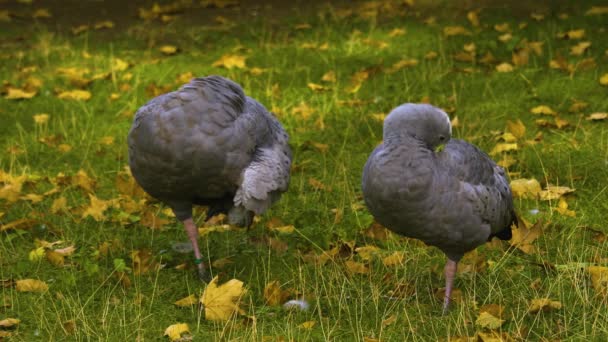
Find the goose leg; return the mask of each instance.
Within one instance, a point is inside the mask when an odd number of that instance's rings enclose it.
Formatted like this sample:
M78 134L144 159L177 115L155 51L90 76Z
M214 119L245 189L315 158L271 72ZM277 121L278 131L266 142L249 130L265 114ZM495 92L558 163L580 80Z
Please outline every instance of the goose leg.
M206 268L202 261L203 261L201 253L198 244L198 230L192 218L191 217L183 220L184 227L192 245L195 257L195 262L197 265L199 278L203 281L207 282L209 279Z
M443 313L445 316L448 312L454 280L457 269L457 261L452 260L448 258L447 264L446 262L444 273L445 271L446 285L445 290L445 294L443 308Z

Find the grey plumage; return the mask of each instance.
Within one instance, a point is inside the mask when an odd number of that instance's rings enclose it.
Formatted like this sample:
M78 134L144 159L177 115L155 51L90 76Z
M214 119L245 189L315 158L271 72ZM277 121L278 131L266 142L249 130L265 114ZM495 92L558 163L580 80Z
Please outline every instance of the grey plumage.
M449 260L446 270L446 298L444 309L448 306L452 279L458 262L466 252L472 250L495 236L504 239L511 239L510 227L515 218L511 193L507 177L503 169L497 165L483 152L476 147L462 140L451 139L451 127L448 115L434 106L423 104L404 104L394 109L384 121L384 142L373 151L364 167L362 182L362 187L365 203L378 222L395 232L405 236L418 239L443 251ZM442 152L434 151L441 144L446 144Z
M146 192L169 205L180 221L191 220L193 204L209 206L208 214L227 213L230 223L245 226L250 224L254 213L261 214L288 189L291 153L288 143L288 136L276 118L259 103L246 95L238 84L219 75L195 79L178 90L154 98L138 110L128 136L129 162L133 176Z

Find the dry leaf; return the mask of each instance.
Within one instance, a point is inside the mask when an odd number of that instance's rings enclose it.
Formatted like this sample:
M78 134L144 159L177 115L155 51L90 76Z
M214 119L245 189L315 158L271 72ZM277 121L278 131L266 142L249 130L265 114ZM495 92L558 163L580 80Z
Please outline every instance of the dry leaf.
M49 121L50 115L45 113L40 113L42 114L37 114L33 116L34 120L34 121L37 125L41 125L45 124Z
M499 143L495 145L495 146L489 154L493 156L502 153L510 151L513 151L518 149L518 144L516 143Z
M98 29L96 30L103 29L110 29L114 27L114 23L112 21L106 20L107 21L102 21L98 22L94 25L94 29Z
M397 315L394 314L392 315L386 319L383 320L381 324L382 324L383 328L384 327L388 326L396 322L397 320Z
M544 190L540 191L539 195L541 200L554 200L559 198L566 194L572 193L576 190L565 186L557 186L547 185L547 186Z
M601 85L608 86L608 73L607 73L603 75L602 75L599 80L599 82Z
M205 316L206 320L223 321L229 320L235 313L242 313L242 311L239 307L239 303L241 298L246 292L242 281L236 279L232 279L225 283L219 286L217 284L218 278L216 275L206 287L200 301L203 305L205 310Z
M178 48L176 46L170 45L164 45L159 48L159 51L166 55L173 55L177 53L178 52Z
M99 222L105 220L104 211L108 209L110 201L101 200L91 193L89 193L90 205L86 208L82 214L82 218L87 218L85 217L91 216L95 220Z
M302 329L310 330L316 325L316 321L307 321L297 326L300 328L304 328Z
M477 11L469 11L467 14L467 18L471 25L475 27L479 27L480 24Z
M381 249L376 246L368 245L364 246L355 248L355 252L364 260L368 261L373 259L374 255Z
M590 114L587 118L586 116L586 120L592 121L596 121L605 120L607 117L608 119L608 113L603 113L597 112Z
M393 266L397 266L402 265L405 259L405 255L402 251L397 251L392 254L382 259L382 263L386 266L388 267Z
M285 290L281 289L279 282L275 280L267 284L264 289L264 298L267 304L271 306L278 306L283 304L288 299L290 295L290 291Z
M483 311L485 312L481 312L476 320L475 324L481 328L493 330L501 327L505 321L505 320L496 317L490 313Z
M181 307L189 307L194 305L198 303L198 298L193 294L190 295L175 302L174 301L174 305Z
M0 328L11 328L16 326L19 325L20 321L19 319L11 318L6 318L8 319L0 320Z
M508 63L504 62L496 66L496 71L501 73L512 72L514 69L512 65Z
M337 79L335 71L328 71L322 76L321 80L326 82L335 83Z
M537 299L532 299L529 304L528 313L536 313L542 310L542 311L546 312L552 310L558 310L562 308L562 304L558 301L554 301L548 298L541 298Z
M390 235L390 232L384 227L380 224L376 222L373 222L363 233L364 236L383 241L383 240L387 240Z
M520 139L524 137L526 131L526 127L520 119L516 119L518 120L514 122L509 120L508 119L506 124L507 126L507 130L514 136L518 139Z
M540 220L535 223L529 230L526 224L521 218L517 228L512 227L512 238L510 244L515 247L527 254L531 254L535 252L535 248L532 244L542 233L542 228L543 226Z
M545 115L551 115L555 116L557 113L554 111L548 106L544 105L540 105L531 109L530 112L534 114Z
M36 95L38 91L27 91L23 89L9 87L7 90L7 94L3 97L6 99L13 100L26 99L30 99Z
M595 291L599 294L603 296L608 296L608 267L600 266L588 266L587 270L591 277L592 285Z
M356 262L351 260L347 260L345 263L346 268L350 274L365 274L369 273L369 267L366 265L362 263Z
M39 280L33 279L24 279L22 280L17 280L16 283L16 291L21 292L46 292L48 289L48 285L44 282Z
M471 35L471 32L467 29L461 26L446 26L448 27L444 27L443 32L445 36L465 35Z
M274 231L280 233L287 233L285 234L293 233L295 230L295 226L291 225L286 225L284 226L268 228L272 231Z
M608 6L592 6L590 9L585 12L585 15L589 16L590 15L599 15L608 14Z
M245 61L247 57L239 55L235 55L225 54L212 64L212 66L217 67L223 67L229 69L235 68L242 69L246 67Z
M312 83L308 83L307 86L310 89L314 91L320 92L321 91L329 90L330 88L327 87L319 84Z
M190 333L189 329L188 324L184 323L177 323L167 327L164 333L164 336L168 336L171 341L177 341L182 340L182 335L187 333L188 334Z
M583 54L591 45L591 42L581 42L576 45L570 48L570 54L575 56L579 56Z
M401 28L396 28L392 30L391 30L388 35L391 37L401 36L406 34L406 30Z
M74 90L70 91L65 91L58 94L57 97L60 99L76 100L81 101L86 101L90 99L92 95L89 91L85 90Z

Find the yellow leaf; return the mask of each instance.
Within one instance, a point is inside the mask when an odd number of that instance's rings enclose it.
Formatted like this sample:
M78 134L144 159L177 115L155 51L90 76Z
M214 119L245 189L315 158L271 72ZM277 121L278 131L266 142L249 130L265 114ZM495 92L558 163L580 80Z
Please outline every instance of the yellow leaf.
M225 54L212 64L212 66L217 67L223 67L229 69L235 68L242 69L246 67L245 60L246 60L246 56Z
M33 91L29 92L25 90L16 88L9 87L7 90L7 94L5 95L5 99L13 100L24 99L30 99L34 97L37 93L37 91Z
M571 30L567 32L558 34L558 38L567 39L581 39L583 38L585 34L585 30L583 29L578 29L576 30Z
M509 23L503 23L501 24L496 24L494 25L494 29L499 32L504 33L510 31L510 27Z
M416 66L418 64L418 60L416 59L411 58L407 59L403 59L395 63L389 68L387 70L388 73L393 73L406 67Z
M358 247L354 251L364 260L371 260L376 253L376 252L380 250L377 246L367 245L366 246Z
M514 122L513 121L507 120L507 124L506 122L508 132L510 132L515 138L520 139L524 137L526 131L526 127L520 119L516 119L518 120Z
M603 296L608 296L608 267L600 266L588 266L587 270L591 277L592 285L595 291L599 294Z
M0 320L0 327L3 328L10 328L19 325L20 321L19 319L11 318L6 318L8 319Z
M608 6L592 6L590 9L585 12L585 15L599 15L608 14Z
M397 316L393 314L394 315L392 315L386 319L385 318L382 322L382 326L385 327L390 325L397 321Z
M539 195L541 200L553 200L557 199L566 194L571 193L575 191L576 190L565 186L556 186L548 185L544 190L540 191Z
M76 247L72 245L70 246L59 249L56 249L53 251L63 256L69 256L73 254L76 250Z
M175 341L182 340L182 335L186 333L190 333L189 329L188 324L184 323L177 323L167 327L164 333L164 336L168 336L171 341Z
M292 225L287 225L283 226L275 227L268 228L272 231L274 231L280 233L292 233L295 231L295 227Z
M331 83L335 83L336 81L337 80L335 71L328 71L322 76L321 80L327 82Z
M559 198L558 205L555 209L556 211L565 216L574 217L576 216L576 212L572 210L568 209L568 204L565 199L561 198Z
M42 259L42 258L45 254L45 248L43 247L39 247L29 252L28 259L33 262L36 262Z
M159 49L163 54L168 55L173 55L177 53L178 52L178 48L176 46L170 45L164 45L159 48Z
M391 30L388 35L391 37L401 36L406 34L406 30L405 30L401 28L396 28L392 30Z
M465 35L471 35L471 32L465 28L461 26L446 26L448 27L444 27L443 32L445 36Z
M65 261L64 260L64 256L52 250L46 250L45 253L46 258L51 264L55 266L60 267L64 266Z
M386 113L374 113L369 115L375 120L381 122L383 122L387 115Z
M89 192L90 206L86 208L82 214L82 218L87 218L85 217L91 216L95 220L99 222L105 219L104 211L108 208L110 201L100 200L94 195Z
M282 305L287 299L290 295L290 292L286 290L282 290L279 282L275 280L267 284L264 289L264 298L267 304L271 306L275 306Z
M32 16L34 18L51 18L52 16L51 12L48 9L44 8L40 8L35 11Z
M498 143L492 150L489 154L492 155L497 155L504 152L513 151L518 149L518 144L516 143Z
M534 114L545 115L556 115L556 112L552 110L549 106L544 105L540 105L531 109L530 112Z
M34 120L34 122L38 125L42 125L47 123L50 117L50 115L45 113L40 113L42 114L37 114L33 116Z
M95 180L94 180L88 176L88 174L82 169L77 172L77 174L72 177L72 185L79 187L88 192L92 192L95 186Z
M591 45L591 42L581 42L576 45L570 48L570 54L575 56L579 56L583 54Z
M62 92L57 95L59 99L66 99L73 100L86 101L90 99L91 98L91 94L89 91L85 90L73 90L71 91L66 91Z
M313 83L309 83L308 82L307 87L314 91L318 91L317 92L326 90L330 89L322 85Z
M529 230L524 222L521 218L518 227L512 229L512 238L510 244L515 247L527 254L531 254L535 252L535 247L531 243L535 241L542 233L542 223L540 220L533 225Z
M111 69L115 72L120 72L125 70L129 67L129 63L119 58L115 58L112 60ZM99 76L102 77L104 76Z
M227 265L235 263L229 258L220 258L222 259L217 259L212 262L212 267L214 268L221 269L225 267Z
M16 283L16 291L21 292L46 292L48 289L48 285L44 282L39 280L33 279L23 279L21 280L17 280Z
M105 136L101 138L100 137L99 142L100 144L108 146L114 144L115 138L112 136Z
M508 63L504 62L496 66L496 71L501 73L512 72L514 69L512 65Z
M217 284L218 278L216 275L206 287L200 301L204 305L205 311L205 318L208 320L216 320L225 321L231 318L236 313L240 313L239 303L242 296L246 293L246 289L243 288L243 282L237 279L233 279L219 286Z
M187 307L195 305L198 301L197 297L193 294L190 295L175 302L174 301L174 305L181 307Z
M528 312L531 313L535 313L541 311L541 310L546 312L547 311L554 310L552 309L558 310L562 308L562 304L558 301L554 301L548 298L541 298L537 299L532 299L529 304Z
M131 257L133 268L133 274L138 275L145 274L150 271L154 271L158 269L160 265L154 258L151 252L145 248L141 250L135 250L131 252Z
M300 328L304 328L302 329L310 330L316 325L316 321L307 321L297 326Z
M351 260L347 260L345 263L346 269L352 274L365 274L369 273L369 269L367 265L357 262Z
M369 76L369 72L365 70L360 70L353 74L350 79L350 86L345 90L350 93L357 93L364 82Z
M303 119L308 119L315 111L314 109L308 106L305 102L301 102L298 106L292 108L292 113L294 116L298 116Z
M382 261L385 266L397 266L402 264L405 258L405 256L403 252L397 251L395 252L389 256L385 257Z
M378 223L377 222L373 222L367 229L362 232L363 235L374 239L383 241L388 239L390 235L390 232L384 227Z
M467 14L467 18L471 24L471 25L475 27L479 27L480 24L478 16L477 11L469 11Z
M541 191L541 187L539 182L535 179L517 179L511 181L510 184L511 189L515 198L528 198L533 199L538 197Z
M103 29L110 29L114 27L114 23L112 21L106 20L107 21L102 21L98 22L94 25L94 29L98 29L96 30Z
M485 312L481 312L476 320L475 324L480 327L484 329L488 329L492 330L500 328L505 321L505 320L496 317L490 313L483 311Z
M77 26L76 27L72 27L71 30L72 34L77 35L84 32L89 30L90 28L90 26L85 24Z
M511 40L512 38L512 34L510 33L506 33L501 35L498 37L498 40L504 43L505 43Z
M607 117L608 119L608 113L604 113L602 113L598 112L590 114L587 118L586 116L586 120L594 121L605 120Z
M607 73L603 75L602 75L599 80L599 82L601 85L608 86L608 73Z

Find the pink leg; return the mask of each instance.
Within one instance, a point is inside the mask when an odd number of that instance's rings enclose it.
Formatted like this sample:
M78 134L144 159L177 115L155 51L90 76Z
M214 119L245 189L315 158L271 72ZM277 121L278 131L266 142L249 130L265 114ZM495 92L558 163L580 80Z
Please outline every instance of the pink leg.
M457 262L449 259L448 260L445 266L445 271L446 285L444 301L443 308L443 314L446 315L448 311L451 298L452 289L455 276L457 269Z
M187 234L192 244L195 257L195 262L197 263L199 278L206 281L208 279L206 270L205 266L202 262L202 256L198 244L198 229L194 223L192 218L189 218L183 221L183 223Z

